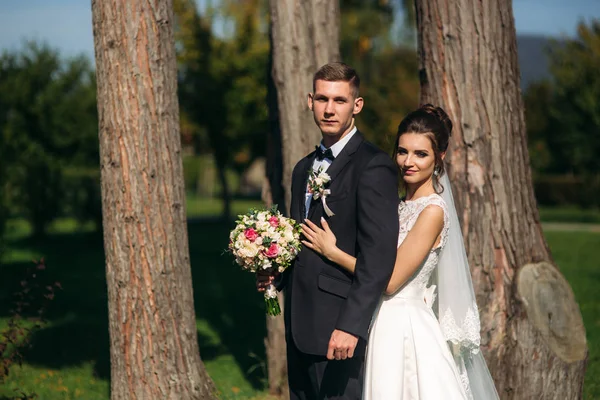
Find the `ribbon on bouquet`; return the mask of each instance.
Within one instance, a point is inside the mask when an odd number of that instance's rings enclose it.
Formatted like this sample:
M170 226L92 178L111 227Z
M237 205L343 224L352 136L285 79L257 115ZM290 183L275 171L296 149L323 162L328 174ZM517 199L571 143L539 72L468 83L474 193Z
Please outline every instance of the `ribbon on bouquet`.
M331 193L330 189L325 189L320 192L315 194L314 196L317 201L320 197L324 209L327 216L330 217L335 215L333 211L327 206L326 201L326 196L330 195Z

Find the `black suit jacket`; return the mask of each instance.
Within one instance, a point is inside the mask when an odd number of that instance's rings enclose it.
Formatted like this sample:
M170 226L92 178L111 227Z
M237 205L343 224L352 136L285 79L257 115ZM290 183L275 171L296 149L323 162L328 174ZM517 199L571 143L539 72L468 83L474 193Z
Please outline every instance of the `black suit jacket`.
M303 247L293 265L283 275L280 286L285 288L286 300L285 309L286 333L288 340L292 339L301 352L325 356L333 329L339 329L366 340L370 323L379 300L391 276L396 256L398 232L398 213L397 167L388 155L364 139L360 132L356 132L327 170L331 180L328 187L332 192L326 199L328 207L336 214L327 218L320 200L311 202L308 218L320 226L320 217L325 217L337 239L337 247L358 258L354 276L322 257L310 249ZM314 151L295 165L292 177L292 196L290 216L300 223L305 218L305 195L309 171L312 167L315 156Z

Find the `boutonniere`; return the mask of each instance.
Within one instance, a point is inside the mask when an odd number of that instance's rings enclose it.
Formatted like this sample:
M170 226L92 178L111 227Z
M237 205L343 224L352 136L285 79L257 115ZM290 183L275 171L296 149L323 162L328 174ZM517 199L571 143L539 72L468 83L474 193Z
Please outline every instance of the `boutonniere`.
M328 217L335 215L331 209L327 206L326 201L326 197L331 194L330 190L326 188L331 180L330 176L322 170L322 166L319 169L310 171L308 182L308 192L312 194L314 199L317 200L320 198L322 202L324 210Z

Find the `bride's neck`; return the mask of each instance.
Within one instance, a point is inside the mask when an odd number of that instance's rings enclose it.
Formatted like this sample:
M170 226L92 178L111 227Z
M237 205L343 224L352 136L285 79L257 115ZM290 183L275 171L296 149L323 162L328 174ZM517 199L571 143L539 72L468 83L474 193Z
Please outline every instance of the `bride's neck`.
M436 192L435 191L432 180L431 178L422 182L410 184L406 184L406 200L415 200L422 197L428 196Z

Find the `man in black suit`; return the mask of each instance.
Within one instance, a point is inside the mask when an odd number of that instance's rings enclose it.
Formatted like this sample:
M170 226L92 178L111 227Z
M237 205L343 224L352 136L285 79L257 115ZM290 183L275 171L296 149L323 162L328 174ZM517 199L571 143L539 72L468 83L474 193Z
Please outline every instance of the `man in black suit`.
M362 110L363 100L359 95L359 78L354 69L342 63L329 63L318 70L313 79L313 92L308 97L308 105L322 134L322 145L295 165L292 178L292 196L290 216L300 223L306 218L319 225L320 218L326 218L337 239L337 246L345 252L357 257L355 275L351 274L304 246L293 266L275 280L278 287L285 290L285 317L289 382L291 399L361 399L365 348L370 323L379 300L388 282L394 266L398 234L398 214L397 167L387 154L365 140L354 124L354 116ZM307 190L309 171L319 169L326 171L331 179L327 186L330 192L324 200L334 215L327 216L322 199L315 200ZM263 280L258 287L270 281Z

